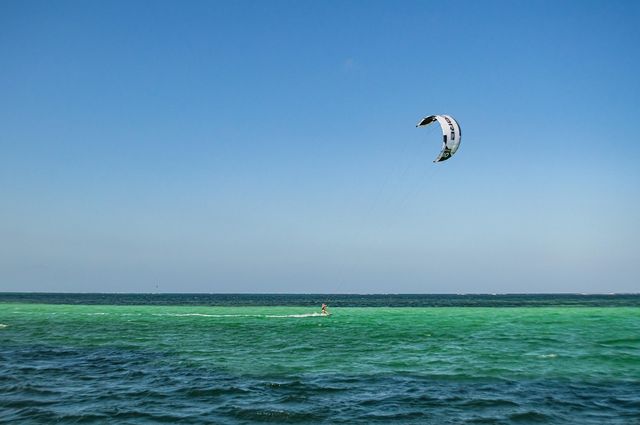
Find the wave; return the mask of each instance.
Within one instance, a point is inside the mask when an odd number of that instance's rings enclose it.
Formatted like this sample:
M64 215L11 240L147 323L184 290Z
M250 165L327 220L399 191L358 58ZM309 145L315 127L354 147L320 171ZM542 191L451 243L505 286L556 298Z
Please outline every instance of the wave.
M214 317L218 318L223 317L265 317L264 315L252 314L216 314L194 313L154 313L153 316L160 316L183 317Z
M558 355L557 353L526 353L525 356L535 357L541 359L555 358L559 356Z
M319 313L286 314L216 314L194 313L155 313L154 316L188 317L202 317L225 318L238 318L242 317L265 318L297 318L320 317L328 317L330 316Z
M8 326L8 325L0 323L0 329L3 328L9 327Z
M272 318L296 318L317 317L327 317L329 316L321 313L307 313L305 314L300 314L278 315L266 315L263 317Z

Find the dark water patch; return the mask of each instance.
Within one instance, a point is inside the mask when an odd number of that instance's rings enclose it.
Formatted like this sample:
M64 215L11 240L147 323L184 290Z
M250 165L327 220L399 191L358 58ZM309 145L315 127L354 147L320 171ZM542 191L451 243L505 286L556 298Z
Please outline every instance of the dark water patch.
M521 412L515 413L510 415L508 419L513 423L550 423L553 421L553 417L539 412L531 411Z
M479 398L477 399L473 399L465 400L461 402L461 406L472 409L503 408L505 407L510 408L515 408L519 406L519 403L511 400L497 399L487 399Z
M86 424L95 424L108 423L110 418L108 415L102 414L88 413L82 414L64 415L57 418L56 421L58 423Z
M18 384L10 385L2 385L4 395L9 396L12 394L19 394L23 396L38 397L56 397L60 395L60 390L53 388L45 388L37 386L27 382L22 381Z
M250 390L245 389L234 386L230 386L226 387L222 386L215 386L217 387L193 388L185 388L177 391L178 394L189 399L193 398L196 399L201 398L206 399L224 396L239 396L250 393Z
M472 416L474 417L467 418L464 423L470 424L491 425L499 425L507 423L503 420L491 417L484 417Z
M636 410L640 416L640 397L633 398L633 395L629 394L625 396L611 397L609 398L609 402L614 405L620 406L626 409L631 410Z
M631 337L629 338L620 338L597 341L597 343L605 347L610 346L619 348L640 349L640 337Z
M369 423L387 423L392 422L401 423L422 422L432 417L427 411L408 411L406 412L387 413L383 412L364 414L358 417L357 420Z
M142 423L197 423L197 420L188 416L168 413L168 411L164 413L152 413L141 410L135 411L125 411L107 415L114 423L134 423L132 424Z
M50 405L56 403L55 399L44 400L38 399L29 398L23 395L22 394L20 398L16 399L10 396L10 391L2 395L6 398L1 404L4 408L11 409L19 409L35 407Z

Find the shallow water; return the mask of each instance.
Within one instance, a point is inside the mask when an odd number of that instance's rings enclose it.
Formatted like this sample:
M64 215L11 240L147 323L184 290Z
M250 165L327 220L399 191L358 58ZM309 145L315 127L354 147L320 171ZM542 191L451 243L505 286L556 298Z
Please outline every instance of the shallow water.
M0 422L31 423L301 423L452 423L512 424L533 423L627 424L640 422L640 310L636 307L336 307L331 303L332 317L317 316L317 306L209 306L4 303L0 306Z

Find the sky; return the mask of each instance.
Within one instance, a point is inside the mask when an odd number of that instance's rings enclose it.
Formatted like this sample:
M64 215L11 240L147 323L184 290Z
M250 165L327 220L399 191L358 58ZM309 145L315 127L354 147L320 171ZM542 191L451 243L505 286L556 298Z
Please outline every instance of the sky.
M0 291L95 292L442 293L640 292L640 1L310 1L34 1L0 0ZM450 161L433 164L442 146L440 129L414 127L422 117L434 114L452 114L462 126L461 148Z

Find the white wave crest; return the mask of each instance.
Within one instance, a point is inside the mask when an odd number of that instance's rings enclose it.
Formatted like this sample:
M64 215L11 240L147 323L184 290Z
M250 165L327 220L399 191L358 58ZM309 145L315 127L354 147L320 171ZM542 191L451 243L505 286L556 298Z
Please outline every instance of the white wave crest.
M159 316L182 317L190 317L194 316L203 317L218 317L216 318L225 317L265 317L262 315L240 314L216 314L194 313L155 313L154 316Z
M154 313L153 316L180 317L200 317L223 318L239 318L243 317L264 318L296 318L319 317L326 317L330 316L320 313L289 314L273 314L269 315L261 314L217 314L195 313Z
M273 318L296 318L317 317L327 317L329 316L321 313L307 313L305 314L300 314L280 315L267 315L264 317Z

